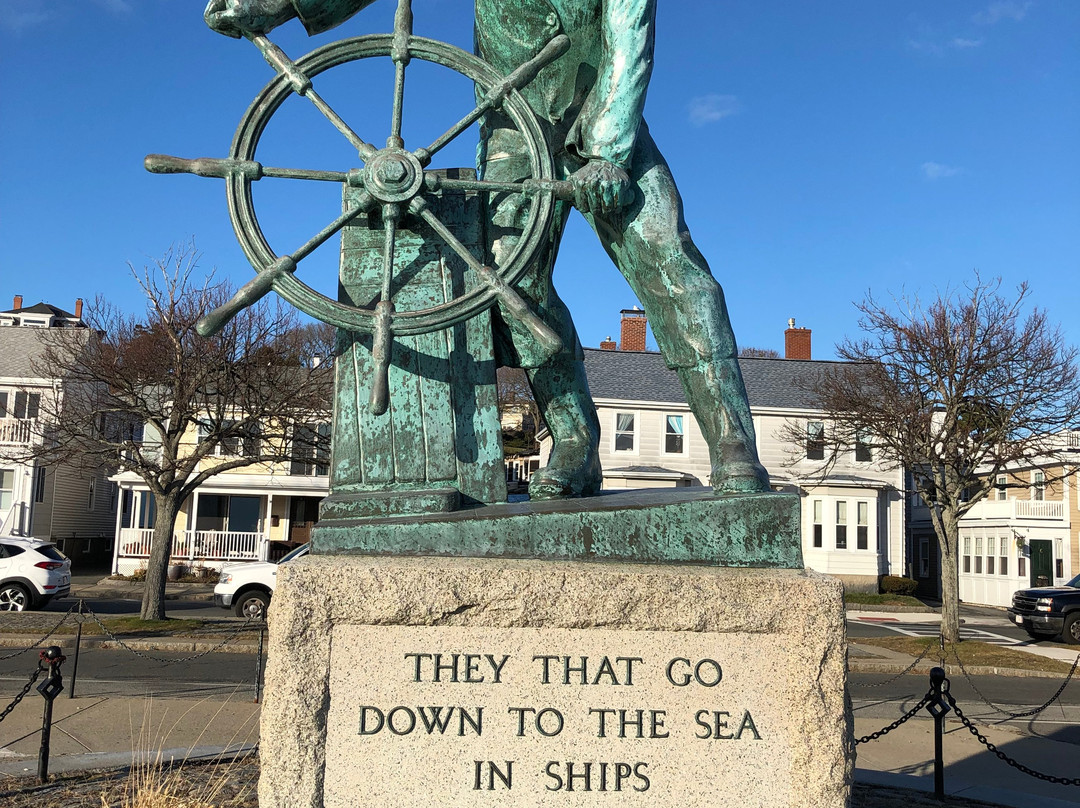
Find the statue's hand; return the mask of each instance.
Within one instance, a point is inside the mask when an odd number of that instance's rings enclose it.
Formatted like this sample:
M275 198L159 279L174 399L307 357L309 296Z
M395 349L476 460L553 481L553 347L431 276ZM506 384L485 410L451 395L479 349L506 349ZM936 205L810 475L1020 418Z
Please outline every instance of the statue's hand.
M204 18L208 26L219 33L236 38L246 35L255 35L264 34L297 15L291 0L209 0L204 13Z
M619 166L604 160L594 159L589 162L570 177L575 193L575 206L584 213L596 213L609 214L619 210L634 200L634 189L628 173Z

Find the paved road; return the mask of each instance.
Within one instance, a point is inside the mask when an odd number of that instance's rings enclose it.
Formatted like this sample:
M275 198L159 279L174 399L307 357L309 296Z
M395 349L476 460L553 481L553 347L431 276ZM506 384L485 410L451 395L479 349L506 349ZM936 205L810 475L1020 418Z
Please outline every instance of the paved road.
M232 617L232 611L214 606L212 602L201 600L166 600L166 612L170 617L215 618ZM136 599L108 599L88 598L84 603L97 614L111 616L138 615L142 603ZM62 613L68 610L75 601L69 597L51 602L44 611Z

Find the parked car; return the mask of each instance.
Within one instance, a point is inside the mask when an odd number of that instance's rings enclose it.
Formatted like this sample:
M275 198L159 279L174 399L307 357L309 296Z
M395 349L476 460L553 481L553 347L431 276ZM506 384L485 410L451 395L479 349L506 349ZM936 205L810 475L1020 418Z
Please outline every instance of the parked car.
M275 587L276 575L279 566L307 554L310 544L303 544L293 550L276 562L251 562L226 565L222 570L219 581L214 590L214 601L217 606L228 609L232 609L237 616L252 619L264 619Z
M0 540L0 611L19 611L42 608L55 598L70 594L70 560L51 543L37 539L5 537Z
M1060 635L1065 642L1080 645L1080 574L1062 586L1043 587L1020 590L1014 593L1011 607L1008 611L1011 619L1031 636L1038 639L1052 638Z

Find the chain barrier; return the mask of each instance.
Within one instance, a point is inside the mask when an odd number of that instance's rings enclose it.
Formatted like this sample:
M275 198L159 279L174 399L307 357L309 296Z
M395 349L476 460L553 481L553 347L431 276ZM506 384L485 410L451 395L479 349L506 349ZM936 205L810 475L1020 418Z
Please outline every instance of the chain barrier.
M1080 653L1075 659L1069 672L1059 688L1047 701L1040 706L1030 710L1021 712L1013 712L1004 709L994 704L982 693L966 670L954 646L951 650L952 655L968 683L982 701L992 709L999 713L1006 715L1012 718L1022 718L1037 715L1053 704L1061 695L1072 679L1080 662Z
M242 625L226 637L218 644L201 652L186 657L175 659L164 658L145 653L130 646L122 639L111 631L91 609L84 607L85 613L89 615L106 636L123 648L136 656L147 660L169 664L188 662L204 657L219 650L234 640L254 622L259 622L254 618L250 618Z
M856 739L854 743L857 745L878 739L896 729L907 721L914 717L917 713L929 704L932 697L929 691L914 707L898 719L889 725L869 735Z
M31 675L29 680L22 690L4 710L0 712L0 723L4 720L26 696L42 673L46 669L41 660L39 658L38 667Z
M44 635L29 646L13 653L0 656L0 661L6 661L19 656L32 650L39 650L39 646L46 640L59 630L59 629L72 614L77 604L72 606L64 614L58 623Z
M1000 750L981 733L963 712L950 693L946 693L945 697L961 722L976 738L980 743L1001 760L1011 767L1023 773L1041 780L1059 785L1080 786L1080 778L1063 778L1045 774L1034 770L1018 762Z
M913 671L918 664L926 657L933 648L933 644L928 644L910 665L899 673L883 681L874 683L858 683L857 686L865 688L879 688L894 682Z

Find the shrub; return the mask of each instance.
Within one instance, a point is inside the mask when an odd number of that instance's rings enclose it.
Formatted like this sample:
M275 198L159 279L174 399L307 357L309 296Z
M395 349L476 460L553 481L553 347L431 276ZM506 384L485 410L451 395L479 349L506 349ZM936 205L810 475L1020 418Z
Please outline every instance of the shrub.
M913 595L918 587L917 583L914 579L898 576L886 575L882 577L880 585L880 591L885 594L890 594Z

